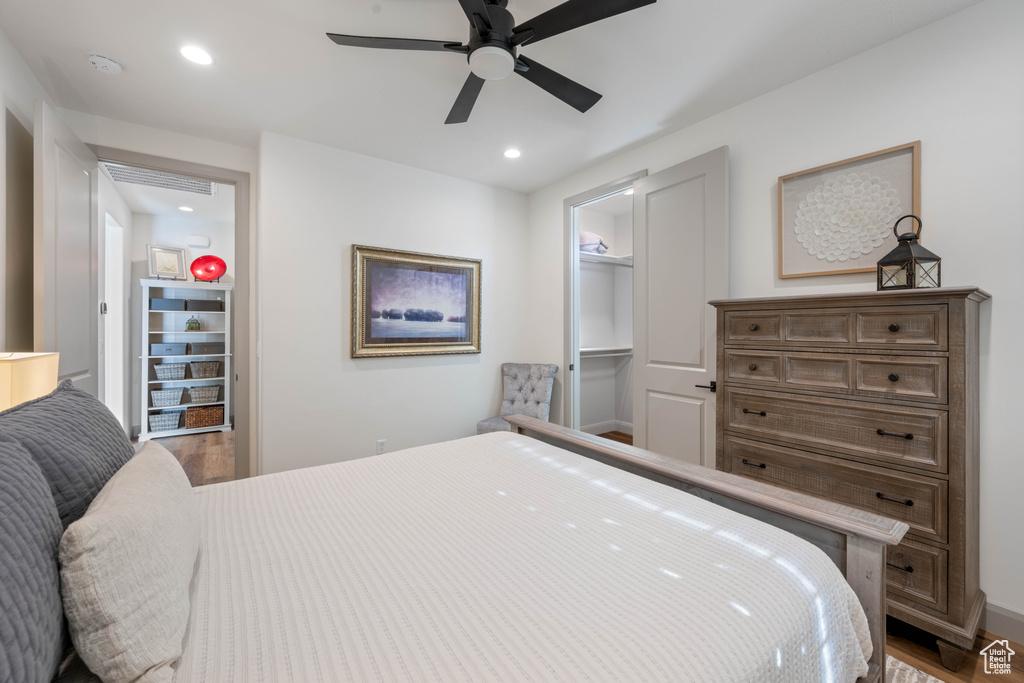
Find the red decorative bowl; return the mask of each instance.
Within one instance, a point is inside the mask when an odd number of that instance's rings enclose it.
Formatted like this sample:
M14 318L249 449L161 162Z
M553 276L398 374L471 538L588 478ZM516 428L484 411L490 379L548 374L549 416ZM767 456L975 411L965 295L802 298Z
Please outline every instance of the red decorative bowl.
M226 264L224 260L219 257L212 255L206 255L197 258L191 263L190 270L196 279L204 281L213 281L218 279L226 273Z

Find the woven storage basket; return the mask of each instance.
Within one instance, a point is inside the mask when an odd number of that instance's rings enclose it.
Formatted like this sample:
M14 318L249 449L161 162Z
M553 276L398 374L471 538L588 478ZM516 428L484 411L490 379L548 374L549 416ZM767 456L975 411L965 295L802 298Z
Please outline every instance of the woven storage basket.
M177 429L179 425L181 416L181 411L175 411L175 412L154 414L149 416L149 422L150 430L154 432L161 431L167 431Z
M177 389L151 390L152 407L157 408L165 408L178 406L181 402L184 388L175 388Z
M199 404L216 402L219 397L220 385L214 385L212 386L203 386L189 387L189 392L192 404Z
M185 428L190 429L223 425L224 419L224 406L211 406L209 407L190 407L185 410Z
M196 379L205 379L218 377L220 370L220 361L205 361L203 362L190 362L192 377Z
M157 380L164 381L184 380L186 363L176 363L166 364L157 364L153 366L156 374Z

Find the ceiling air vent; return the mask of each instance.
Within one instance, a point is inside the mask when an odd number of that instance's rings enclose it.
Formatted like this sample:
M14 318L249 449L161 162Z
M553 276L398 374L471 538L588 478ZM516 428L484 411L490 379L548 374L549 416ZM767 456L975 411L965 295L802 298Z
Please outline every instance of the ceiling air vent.
M216 184L211 181L165 172L135 167L109 162L100 162L114 181L187 192L210 196L214 196L216 192Z

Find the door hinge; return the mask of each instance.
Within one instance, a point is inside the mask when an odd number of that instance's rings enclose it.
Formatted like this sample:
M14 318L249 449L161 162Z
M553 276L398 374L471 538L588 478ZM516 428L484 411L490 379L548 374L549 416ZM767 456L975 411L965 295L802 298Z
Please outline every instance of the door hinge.
M102 315L106 315L108 311L106 302L101 302L100 305L100 314Z
M717 389L717 381L711 381L709 385L695 385L696 388L702 388L709 389L712 393L716 393Z

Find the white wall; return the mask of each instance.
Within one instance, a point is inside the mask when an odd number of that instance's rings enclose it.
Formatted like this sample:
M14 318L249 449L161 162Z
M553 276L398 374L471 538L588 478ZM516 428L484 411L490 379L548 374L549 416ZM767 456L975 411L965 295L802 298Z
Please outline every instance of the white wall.
M499 413L501 393L499 365L503 362L557 362L558 354L529 358L522 353L523 341L533 333L524 289L537 270L526 257L525 230L527 201L524 195L272 134L263 134L260 147L260 245L262 281L263 453L262 472L267 473L372 455L376 439L387 439L388 451L472 435L477 421ZM482 354L351 360L351 244L366 245L482 259Z
M1024 276L1016 255L1024 252L1024 190L1024 3L1014 0L989 0L856 57L646 145L624 153L530 196L530 258L537 265L531 298L536 304L532 356L557 358L563 348L562 299L549 293L561 291L563 261L562 200L645 168L652 173L723 145L730 147L730 296L745 297L875 289L871 274L779 280L776 273L776 185L778 176L917 139L923 144L922 207L927 247L943 257L943 284L980 286L994 296L982 317L981 458L981 580L992 604L1024 614L1024 539L1020 527L1024 506L1019 483L1024 480L1024 456L1018 427L1024 371L1020 342L1024 337Z

